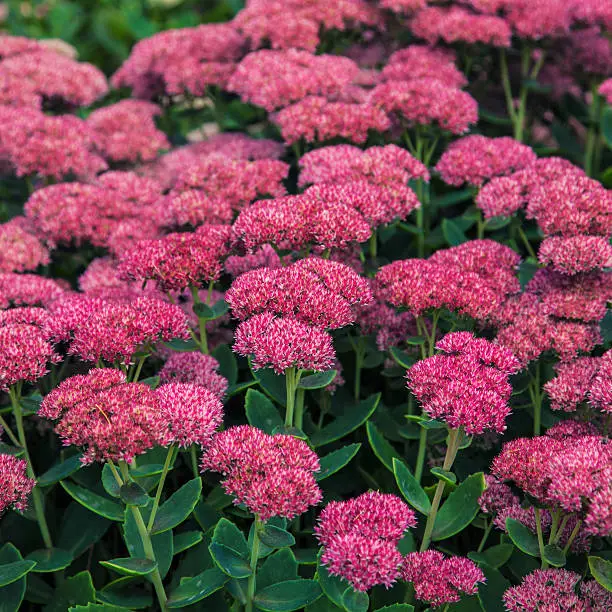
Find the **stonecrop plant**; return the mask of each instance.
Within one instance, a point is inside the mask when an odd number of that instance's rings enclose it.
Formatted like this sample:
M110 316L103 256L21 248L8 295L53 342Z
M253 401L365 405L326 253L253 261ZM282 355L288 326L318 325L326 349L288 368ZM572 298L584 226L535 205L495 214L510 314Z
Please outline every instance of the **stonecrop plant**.
M0 612L169 612L609 612L612 608L612 313L612 0L220 0L209 4L177 0L98 2L0 2Z

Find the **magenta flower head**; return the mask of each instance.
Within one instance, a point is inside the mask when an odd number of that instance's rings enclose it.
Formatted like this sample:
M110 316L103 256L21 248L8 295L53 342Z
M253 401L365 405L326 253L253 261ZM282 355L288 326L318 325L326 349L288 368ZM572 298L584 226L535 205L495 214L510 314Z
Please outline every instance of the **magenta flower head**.
M220 399L224 396L228 386L228 380L218 372L219 362L213 357L197 351L195 352L173 352L165 363L159 374L162 383L191 383L205 388Z
M607 237L581 235L565 237L555 236L546 238L541 244L538 255L539 261L544 264L550 264L555 271L571 275L601 269L612 266L612 247Z
M453 142L443 154L435 167L445 182L454 186L460 186L465 183L476 186L481 186L486 180L499 176L506 176L531 164L536 160L536 156L531 148L509 137L490 138L479 135L470 135Z
M612 77L603 82L600 86L599 90L599 94L604 97L609 105L612 105Z
M0 225L0 273L32 271L41 265L46 265L50 262L49 251L34 233L34 229L25 217L14 217L9 221Z
M83 463L118 461L131 462L134 457L158 445L167 445L169 438L168 422L163 416L157 397L148 385L141 383L127 383L125 376L121 371L112 369L93 369L86 375L78 375L66 379L44 398L39 412L40 416L56 421L55 430L65 446L73 445L84 448Z
M333 329L349 325L355 321L357 308L371 304L373 298L367 281L347 266L337 262L316 258L306 258L284 268L263 268L245 273L236 279L225 297L235 317L244 320L251 316L265 312L291 317L308 324Z
M235 335L234 351L244 356L252 356L254 369L270 367L279 374L292 367L302 370L326 371L332 368L336 358L331 336L320 328L312 327L293 318L277 318L271 313L266 312L254 316L238 325Z
M143 281L155 280L162 291L180 290L190 286L199 286L218 279L223 269L222 261L228 252L229 227L225 226L211 225L202 225L195 232L170 234L158 240L146 240L138 242L133 248L120 255L119 274L122 279Z
M506 608L509 612L537 612L545 610L574 611L581 611L604 612L612 607L612 594L593 580L587 581L581 581L581 576L574 572L563 569L536 570L522 579L521 584L507 590L504 595L504 601Z
M49 335L38 326L30 323L13 322L0 320L0 390L6 390L12 385L21 381L35 382L47 373L49 363L58 363L62 358L54 351L53 346L49 341Z
M11 507L17 510L24 511L28 508L28 497L35 485L35 481L29 478L26 473L27 465L25 460L6 454L0 454L0 515L7 509Z
M275 515L290 519L304 512L310 507L319 503L322 493L313 476L320 468L317 456L304 441L288 435L269 435L252 426L244 425L233 427L215 435L210 446L202 458L201 469L222 473L222 486L228 494L234 498L234 503L244 505L264 522Z
M502 432L506 429L505 419L510 413L509 401L512 391L508 376L519 371L520 363L509 350L481 338L475 338L470 332L456 332L446 335L436 346L443 352L418 362L408 370L407 376L409 388L422 405L424 411L432 418L445 420L451 428L463 427L468 434L481 434L486 430Z
M605 413L612 413L612 351L608 351L602 357L600 361L598 370L592 382L589 392L589 404L593 407Z
M399 575L402 558L397 546L405 531L416 525L416 515L399 497L372 491L343 502L330 502L322 511L315 527L315 534L323 548L321 563L326 566L330 574L344 578L358 591L366 591L378 584L383 584L388 588L396 581Z
M443 605L460 601L462 595L475 595L478 591L478 584L487 581L481 569L472 561L464 557L445 557L441 552L433 550L425 550L427 551L410 553L404 557L401 573L402 580L413 583L416 598L427 602L436 608Z
M0 308L7 308L11 306L48 306L56 300L66 293L66 287L52 279L32 274L0 273Z
M166 439L167 443L174 443L181 447L185 447L195 444L205 447L209 444L215 431L221 424L223 420L223 407L221 402L213 392L198 384L176 382L162 385L153 391L160 405L161 417L168 425L169 433Z

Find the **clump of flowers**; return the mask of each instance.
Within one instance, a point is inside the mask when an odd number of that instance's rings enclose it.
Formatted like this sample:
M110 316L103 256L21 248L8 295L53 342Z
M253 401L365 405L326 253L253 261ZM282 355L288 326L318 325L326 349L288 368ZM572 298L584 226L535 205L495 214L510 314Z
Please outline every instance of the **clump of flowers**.
M502 433L506 428L505 421L511 409L508 402L513 391L507 377L520 369L520 363L509 350L494 344L482 338L475 338L470 332L456 332L445 335L435 346L442 352L419 362L409 369L407 375L409 388L422 405L423 409L431 418L444 420L453 429L463 427L468 434L481 434L488 429Z
M66 293L66 287L52 279L34 274L0 273L0 308L7 308L11 306L45 306L49 305L59 297Z
M187 382L171 382L160 386L153 392L160 406L160 418L166 423L169 431L164 442L184 447L196 444L203 447L208 446L215 432L223 420L223 406L217 395L212 391L200 385Z
M24 217L14 217L9 221L0 225L0 273L21 272L34 270L41 265L45 265L50 262L49 251L34 234L33 229Z
M330 502L320 514L315 529L315 534L323 549L321 563L326 566L330 574L344 578L358 591L366 591L379 584L389 587L399 578L402 556L398 549L398 544L407 529L415 526L417 522L415 514L403 501L394 495L372 491L343 502Z
M514 612L536 612L547 608L563 610L591 610L595 612L603 612L612 606L612 595L601 586L593 580L581 580L581 576L575 572L564 569L545 569L535 571L524 577L520 585L508 589L504 595L504 600L507 610Z
M219 398L224 396L228 386L227 378L218 373L219 363L214 357L198 352L175 352L167 359L159 373L160 378L162 383L191 383L205 388Z
M464 557L446 557L443 553L433 550L410 553L404 557L401 573L402 580L413 583L416 598L429 603L435 608L460 601L462 595L473 595L477 593L479 583L484 583L486 579L481 569L472 561Z
M159 150L169 148L170 144L165 134L155 127L154 117L161 114L161 109L156 105L146 101L130 100L123 100L118 103L101 108L95 111L88 117L87 122L94 131L96 136L96 146L105 158L114 162L129 162L133 163L150 161L156 158Z
M201 470L218 472L223 475L222 485L227 494L234 498L234 503L243 505L264 522L275 516L290 519L303 513L310 507L319 503L322 495L313 475L320 470L318 457L303 440L281 434L269 435L254 427L244 425L231 428L214 436L211 445L202 457Z
M21 511L25 511L28 506L28 498L35 484L34 480L28 477L26 473L27 467L27 462L12 455L4 454L0 454L0 515L9 508L14 508Z
M141 383L128 383L123 372L113 369L92 369L88 374L73 376L65 380L44 398L39 412L40 416L57 422L54 428L65 446L72 445L84 448L83 463L118 461L130 462L136 457L154 446L167 444L168 424L163 418L156 396L148 385Z

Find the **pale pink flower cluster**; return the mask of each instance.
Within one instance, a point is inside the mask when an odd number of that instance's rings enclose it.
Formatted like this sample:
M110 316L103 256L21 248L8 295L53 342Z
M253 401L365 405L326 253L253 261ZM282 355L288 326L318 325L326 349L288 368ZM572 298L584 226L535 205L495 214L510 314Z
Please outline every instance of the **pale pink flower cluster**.
M8 454L0 454L0 515L9 508L15 508L16 510L25 511L28 506L28 498L32 490L35 485L35 481L27 476L26 471L27 465L25 460Z
M35 234L31 225L26 218L18 216L5 223L0 224L0 273L31 271L42 265L46 265L50 262L49 251Z
M240 425L215 435L210 446L202 457L201 470L222 473L222 485L228 495L233 496L235 505L241 504L265 522L276 515L290 519L303 513L310 507L319 503L322 493L313 477L320 469L318 457L303 440L287 435L269 435L252 426Z
M193 383L193 385L204 387L220 399L224 396L228 386L228 380L218 372L219 362L213 357L197 351L195 352L173 352L167 360L159 373L161 383Z
M34 274L0 273L0 308L7 308L11 306L47 306L66 292L67 288L62 283L55 280Z
M398 549L398 544L407 529L416 526L416 515L402 500L394 495L371 491L346 501L329 503L320 514L315 529L315 535L323 548L321 563L326 566L330 574L344 578L356 591L366 591L379 584L389 587L398 579L403 559Z

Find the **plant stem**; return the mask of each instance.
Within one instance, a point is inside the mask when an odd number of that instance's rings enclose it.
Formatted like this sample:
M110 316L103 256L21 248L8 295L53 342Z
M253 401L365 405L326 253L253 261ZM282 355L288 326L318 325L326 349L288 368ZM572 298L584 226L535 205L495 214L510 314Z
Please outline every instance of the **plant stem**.
M297 378L295 366L286 369L285 373L286 385L286 406L285 427L293 427L294 419L295 398L298 376Z
M299 429L303 429L304 402L305 396L305 389L299 387L296 394L295 415L294 420L295 426Z
M190 449L190 455L192 467L192 469L195 478L199 477L199 472L198 468L197 455L196 445L194 444L193 444Z
M436 488L430 511L428 515L422 542L420 548L420 552L426 551L429 546L437 514L445 486L445 481L440 479ZM446 453L443 465L443 470L449 471L453 464L459 449L459 445L461 436L461 428L451 429L449 433Z
M359 336L356 343L351 340L355 354L355 368L354 391L354 397L355 401L359 401L361 384L361 374L362 366L365 354L365 350L363 344L363 337Z
M4 418L0 415L0 426L8 436L11 441L15 446L20 447L21 443L12 431L6 422Z
M369 247L370 259L375 260L377 256L377 234L376 229L373 229L369 241Z
M485 529L477 550L478 553L482 552L482 550L483 550L487 540L493 527L493 521L490 522L490 524L487 520L485 523Z
M578 520L569 537L563 550L563 552L566 556L571 546L579 531L582 524L582 520Z
M247 590L247 602L245 606L245 612L253 612L253 600L255 595L256 585L256 576L260 545L259 534L262 524L257 513L255 517L251 550L250 562L251 574L248 579Z
M27 445L23 421L23 414L20 403L21 387L20 382L17 386L9 387L9 393L17 428L17 432L19 444L23 449L26 462L26 472L29 478L36 480L36 477ZM44 544L47 549L53 548L53 545L44 511L44 498L37 484L32 491L32 498L34 510Z
M599 168L595 166L595 162L594 155L597 142L599 138L599 124L601 117L601 99L598 93L596 84L591 89L592 99L589 110L589 125L585 147L584 166L586 174L592 177L598 174Z
M137 506L130 505L129 508L134 518L142 543L145 557L156 564L157 562L151 539L140 510ZM151 578L157 597L162 612L167 611L167 599L160 572L157 567L151 574ZM110 464L116 479L123 484L127 483L129 479L129 470L127 465L124 461L120 461L119 466L121 473L121 478L117 473L112 463L108 463Z
M535 508L535 516L538 544L541 560L541 568L544 569L548 567L548 563L544 557L544 544L542 528L541 519L541 508Z
M148 356L149 355L144 355L146 356L141 357L137 365L131 381L132 382L137 382L139 378L142 368Z
M519 234L530 257L537 259L537 256L535 252L521 226L517 224L517 230Z
M516 111L514 107L514 103L509 75L506 52L502 47L500 50L500 62L501 78L506 101L507 111L514 127L516 121Z
M157 488L152 508L147 527L147 531L150 533L154 523L155 518L159 505L166 477L173 459L175 449L175 445L170 445L166 457L163 468Z
M425 458L427 445L427 428L421 427L419 439L419 444L416 463L415 468L415 477L417 482L421 482L424 465Z
M540 363L538 362L536 366L536 372L530 384L530 393L533 405L534 415L534 435L539 436L541 432L542 395L540 385Z
M207 338L206 327L206 320L198 316L199 329L200 337L199 336L200 351L205 354L209 353ZM194 286L190 287L194 305L202 303L199 295L198 288Z

